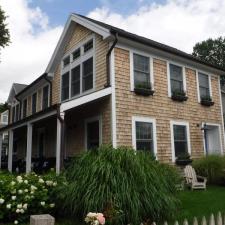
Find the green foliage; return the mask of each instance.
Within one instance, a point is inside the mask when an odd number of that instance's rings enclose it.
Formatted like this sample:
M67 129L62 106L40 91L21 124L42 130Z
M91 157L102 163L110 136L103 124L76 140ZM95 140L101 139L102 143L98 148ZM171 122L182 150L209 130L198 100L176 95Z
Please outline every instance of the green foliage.
M216 39L214 39L210 38L206 40L196 44L193 49L193 53L191 54L196 57L207 62L225 69L225 39L224 37L220 37Z
M54 212L55 208L55 189L57 188L58 184L62 185L62 181L60 177L57 177L54 173L45 175L43 176L39 176L34 173L29 174L25 175L16 176L9 173L0 172L0 222L14 222L15 224L23 222L27 220L31 214L48 213Z
M173 216L176 211L179 202L176 197L176 185L179 181L179 177L177 171L170 166L161 164L154 160L150 154L141 152L135 152L133 149L122 147L115 149L110 146L103 146L94 151L89 151L77 157L67 170L66 173L68 184L64 189L58 190L64 194L63 199L66 212L69 211L74 215L79 215L81 219L89 212L103 212L106 217L106 221L116 224L139 224L144 221L157 221L168 218Z
M10 36L9 31L5 22L6 18L5 13L1 8L1 5L0 7L0 47L4 47L8 45L10 41Z
M7 103L0 103L0 113L1 113L7 110L8 108L8 107Z
M225 158L217 155L211 155L193 161L193 166L195 169L198 175L204 176L207 177L207 182L211 184L222 184L224 181L225 160Z

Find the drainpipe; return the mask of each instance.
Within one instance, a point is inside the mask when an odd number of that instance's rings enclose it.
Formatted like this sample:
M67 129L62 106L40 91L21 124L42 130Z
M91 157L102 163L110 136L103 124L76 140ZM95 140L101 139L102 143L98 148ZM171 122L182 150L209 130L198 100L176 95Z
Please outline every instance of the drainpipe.
M49 78L48 80L47 73L45 77L44 75L44 79L49 83L50 88L49 92L50 90L50 107L52 104L52 82Z
M106 67L107 71L107 84L106 82L105 87L109 87L111 86L110 77L110 65L111 67L110 62L110 57L111 53L118 41L118 34L114 32L113 34L114 36L114 41L112 45L108 51L106 55L106 65L107 69ZM112 34L112 31L111 32Z
M61 169L64 168L64 155L65 147L64 149L65 145L65 124L64 115L63 118L60 112L60 103L57 108L57 119L59 119L61 126L61 138L60 153L60 167Z

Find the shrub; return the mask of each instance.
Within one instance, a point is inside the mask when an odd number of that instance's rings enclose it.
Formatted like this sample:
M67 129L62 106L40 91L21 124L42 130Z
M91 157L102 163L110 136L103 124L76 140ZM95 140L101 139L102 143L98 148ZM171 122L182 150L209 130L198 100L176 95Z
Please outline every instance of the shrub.
M27 220L31 214L48 213L53 212L55 207L54 196L54 190L60 180L54 173L49 174L41 176L39 176L34 173L27 174L17 176L7 173L0 172L0 222L13 222L16 224Z
M66 175L68 182L65 190L60 191L65 194L63 201L66 211L70 211L73 215L84 217L87 212L103 212L107 220L114 224L126 224L130 223L135 224L139 224L144 221L157 221L161 219L165 219L173 216L176 211L179 202L176 197L176 185L179 177L175 169L167 165L163 165L153 160L151 155L141 152L136 152L132 149L121 147L115 150L110 146L103 146L94 151L88 151L77 157L66 171Z
M218 155L211 155L193 161L193 166L195 169L198 175L204 176L207 177L207 182L211 184L222 184L224 181L224 176L225 162L225 158Z

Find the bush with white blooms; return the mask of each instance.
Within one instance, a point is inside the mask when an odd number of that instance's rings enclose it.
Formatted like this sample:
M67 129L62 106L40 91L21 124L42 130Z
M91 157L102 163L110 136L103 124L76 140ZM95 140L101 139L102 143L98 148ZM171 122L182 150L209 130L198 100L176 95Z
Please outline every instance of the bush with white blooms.
M86 216L85 221L87 224L94 225L104 225L105 223L105 218L103 214L101 213L97 213L89 212Z
M53 213L55 206L54 198L53 196L54 190L58 184L57 182L58 180L56 175L52 173L44 176L40 176L34 173L27 174L21 175L16 176L8 173L0 173L0 222L13 222L14 224L18 224L28 219L31 214Z

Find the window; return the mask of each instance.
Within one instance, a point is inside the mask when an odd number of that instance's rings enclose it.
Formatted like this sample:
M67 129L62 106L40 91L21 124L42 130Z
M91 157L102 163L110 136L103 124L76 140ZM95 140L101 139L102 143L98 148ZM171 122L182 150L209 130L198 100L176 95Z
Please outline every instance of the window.
M171 93L178 92L182 92L184 91L184 87L183 72L183 68L180 66L175 65L173 64L169 64L170 78Z
M64 68L65 67L70 64L70 56L66 56L68 57L64 58L63 63Z
M14 105L12 108L12 122L15 122L16 121L15 117L16 111L16 107Z
M8 111L3 112L0 116L2 125L3 124L8 124Z
M93 88L93 57L89 59L84 62L83 63L83 73L82 77L83 89L81 90L85 91L89 90Z
M172 144L173 157L173 161L175 161L176 158L187 153L190 153L190 149L189 134L189 127L188 123L184 122L172 122L171 125Z
M93 118L87 119L85 122L85 127L86 133L85 131L86 145L86 149L91 150L89 149L94 149L100 146L102 137L101 130L101 117L95 117Z
M76 50L75 50L72 55L73 55L73 60L75 60L79 58L81 54L80 49L80 48Z
M133 66L134 72L133 70L134 76L134 87L137 88L143 87L146 88L146 87L150 88L150 61L149 57L143 56L137 54L133 54Z
M20 118L20 106L18 103L16 106L16 113L15 117L16 115L15 121L18 121Z
M49 86L48 85L43 88L42 105L42 110L46 109L47 107L48 109L49 103Z
M93 48L93 39L92 39L85 44L84 45L84 53L85 53L91 49Z
M24 119L27 115L27 100L26 98L23 102L23 117Z
M206 97L210 97L210 92L209 77L208 75L202 73L198 73L199 90L200 99Z
M78 66L72 69L71 80L71 97L72 97L80 93L80 65L78 65Z
M153 119L142 117L133 117L132 121L132 137L133 145L134 149L148 152L152 154L152 155L156 155L156 127L155 120Z
M34 93L32 96L32 114L35 114L36 113L37 103L37 93Z
M69 97L69 72L68 72L63 75L62 76L62 85L61 100L63 101L68 99Z

